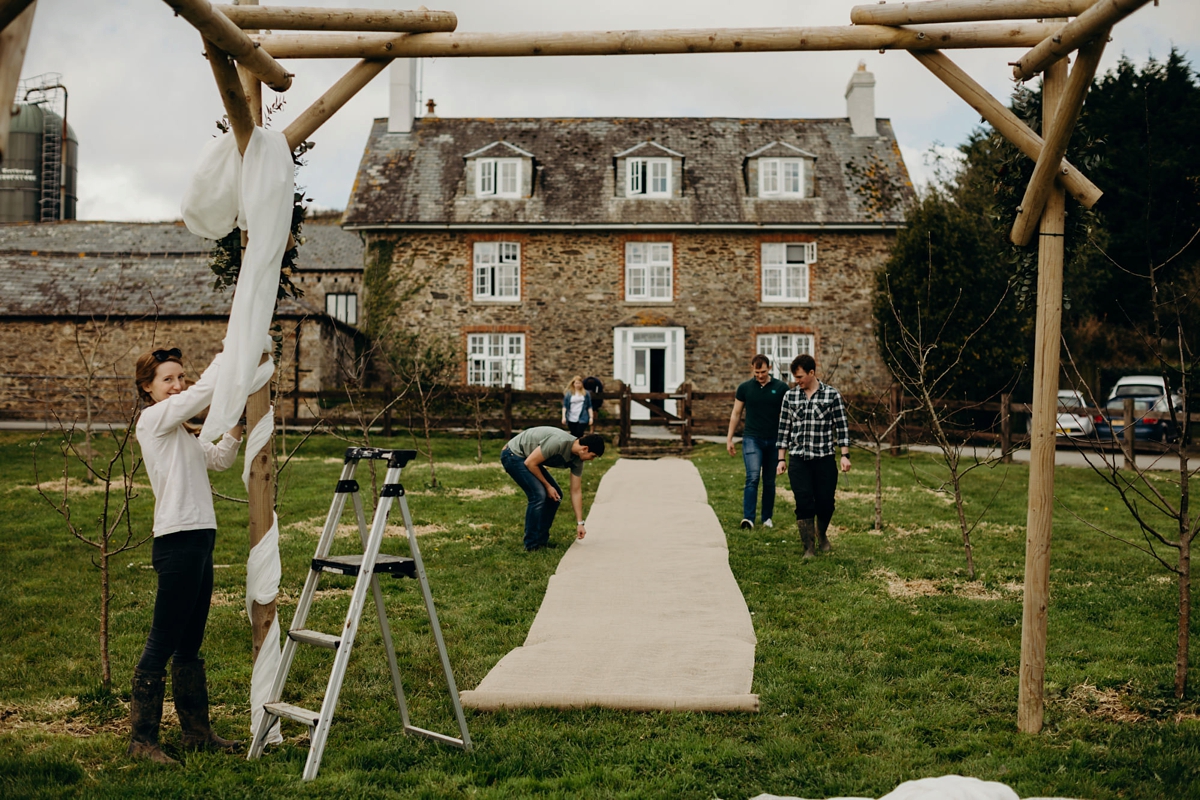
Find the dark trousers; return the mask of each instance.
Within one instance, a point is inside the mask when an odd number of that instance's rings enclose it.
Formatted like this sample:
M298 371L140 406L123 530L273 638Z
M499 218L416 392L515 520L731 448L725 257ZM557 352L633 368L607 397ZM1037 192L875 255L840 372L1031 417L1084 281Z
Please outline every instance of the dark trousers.
M548 542L550 529L561 502L562 491L546 468L542 465L538 467L548 482L559 494L560 500L551 500L542 482L528 469L523 459L506 448L501 453L502 464L505 470L525 493L528 501L525 517L524 530L524 545L526 549L544 545Z
M213 590L213 553L216 530L206 529L177 532L154 538L152 549L152 564L159 578L152 625L138 668L147 672L162 672L173 655L176 665L197 660L204 635Z
M568 421L567 426L572 435L578 438L582 436L586 433L589 426L588 420L578 422Z
M788 476L795 500L797 519L810 519L816 516L821 532L827 529L835 508L835 494L839 475L835 456L831 454L817 459L805 460L795 456L789 456Z

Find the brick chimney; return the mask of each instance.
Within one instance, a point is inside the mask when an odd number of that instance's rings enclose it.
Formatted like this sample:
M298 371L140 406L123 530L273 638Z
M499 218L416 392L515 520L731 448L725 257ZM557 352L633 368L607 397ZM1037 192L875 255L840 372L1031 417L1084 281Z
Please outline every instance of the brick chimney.
M847 104L847 112L852 128L854 136L867 137L877 137L874 91L875 81L873 74L867 71L865 62L860 61L858 68L852 75L845 91L845 97Z
M389 69L390 91L388 133L411 133L416 112L417 92L417 59L399 58L393 61Z

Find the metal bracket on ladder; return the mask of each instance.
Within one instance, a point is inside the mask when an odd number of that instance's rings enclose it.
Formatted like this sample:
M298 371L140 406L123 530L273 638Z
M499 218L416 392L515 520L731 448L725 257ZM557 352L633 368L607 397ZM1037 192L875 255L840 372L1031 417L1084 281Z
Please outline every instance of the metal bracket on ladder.
M398 482L402 467L417 456L416 451L369 448L349 448L320 540L284 646L278 673L248 754L249 760L261 757L268 733L277 719L284 718L304 724L309 727L311 747L302 778L312 781L317 775L359 623L365 607L368 587L373 596L404 731L470 750L472 746L414 530L403 486ZM380 586L376 576L381 574L418 579L460 730L460 739L411 725ZM298 644L335 650L335 659L320 711L312 711L280 701ZM357 577L341 636L304 628L323 572ZM365 459L387 461L388 470L369 531L358 484L354 477L359 462ZM329 554L348 497L352 498L364 553L336 556ZM391 506L398 500L407 534L411 558L379 553Z

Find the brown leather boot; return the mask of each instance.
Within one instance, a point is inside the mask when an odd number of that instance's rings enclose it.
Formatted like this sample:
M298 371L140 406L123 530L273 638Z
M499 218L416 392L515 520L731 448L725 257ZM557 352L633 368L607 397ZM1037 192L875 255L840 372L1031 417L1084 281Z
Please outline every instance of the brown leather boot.
M800 537L805 549L803 557L807 559L815 557L814 545L815 541L815 527L813 518L797 519Z
M172 669L173 691L176 710L181 723L183 744L186 748L233 752L239 752L242 747L242 742L223 739L212 731L209 718L209 702L204 659L198 659L184 664L173 663Z
M158 738L161 721L165 688L165 671L147 672L135 668L133 676L130 707L131 729L131 738L127 753L134 758L143 758L157 763L171 765L179 763L165 754L159 747Z
M832 549L831 544L827 536L827 531L831 521L830 519L823 519L817 518L817 536L818 546L821 552L829 553Z

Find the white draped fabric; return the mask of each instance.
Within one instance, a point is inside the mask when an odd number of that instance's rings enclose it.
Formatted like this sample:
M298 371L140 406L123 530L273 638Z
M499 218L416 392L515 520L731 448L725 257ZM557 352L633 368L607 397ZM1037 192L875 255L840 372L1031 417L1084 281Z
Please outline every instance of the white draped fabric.
M213 442L236 424L241 415L262 353L270 350L269 330L275 304L281 266L291 225L294 187L294 163L284 134L255 127L243 158L238 152L233 135L217 137L205 145L198 168L185 195L181 211L188 229L197 235L214 240L224 237L236 226L248 232L249 236L234 296L223 350L224 358L212 404L201 432L201 441Z
M269 330L276 300L281 265L291 225L294 185L294 164L284 134L255 128L243 158L232 134L216 138L205 146L200 163L182 203L183 218L190 231L207 239L221 239L237 226L248 234L223 347L223 362L200 439L211 442L236 425L250 394L268 383L274 371L274 362L259 363L263 353L272 350ZM251 615L254 602L264 606L277 598L281 574L277 518L273 513L273 523L267 534L251 549L247 564L246 611ZM280 626L275 617L253 665L251 691L251 731L255 731L271 691L281 659ZM248 490L251 461L269 442L274 427L273 406L247 437L243 478ZM266 738L268 743L283 742L277 722Z

